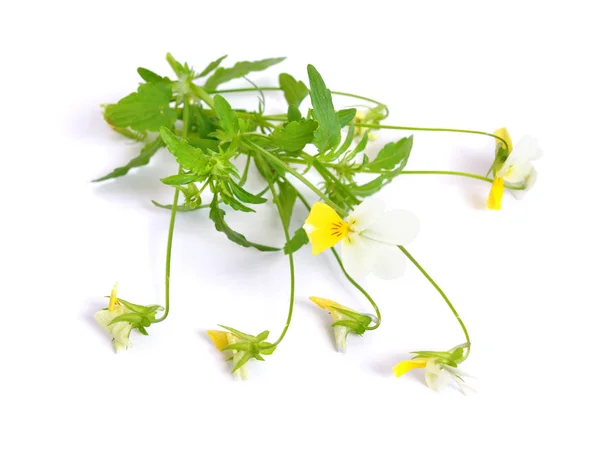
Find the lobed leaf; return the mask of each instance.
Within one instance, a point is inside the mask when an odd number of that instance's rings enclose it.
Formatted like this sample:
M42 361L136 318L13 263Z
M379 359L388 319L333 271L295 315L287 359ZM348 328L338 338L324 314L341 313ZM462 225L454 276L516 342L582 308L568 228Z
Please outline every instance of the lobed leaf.
M278 64L286 58L282 57L280 58L273 58L256 61L244 61L236 63L232 68L218 68L208 79L205 83L204 88L208 91L212 91L216 90L218 86L226 82L234 79L241 78L252 72L261 71L266 69L273 65Z

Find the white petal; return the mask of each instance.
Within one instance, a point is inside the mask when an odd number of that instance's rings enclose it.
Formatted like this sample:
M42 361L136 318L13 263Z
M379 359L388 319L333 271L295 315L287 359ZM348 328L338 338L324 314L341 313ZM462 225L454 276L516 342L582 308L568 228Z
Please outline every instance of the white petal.
M521 164L515 164L507 168L501 176L505 181L506 183L513 184L524 184L534 169L533 165L528 162Z
M376 250L375 243L355 234L351 234L343 240L341 252L341 256L344 267L350 276L357 279L363 277L373 270L373 266L375 262Z
M386 244L405 245L414 240L419 230L419 222L416 216L411 212L404 210L392 210L385 213L375 222L365 229L363 233L364 236Z
M394 245L380 244L376 249L376 254L372 272L378 277L385 280L390 280L398 278L404 273L406 266L406 256Z
M356 232L360 232L369 227L375 222L379 220L384 213L385 208L385 204L382 200L375 198L369 198L365 200L351 212L347 220Z
M452 378L452 375L444 369L431 358L427 363L426 368L425 377L427 385L432 389L436 391L439 391L446 387Z
M539 146L538 141L530 136L525 135L518 141L514 148L513 152L510 153L509 157L515 153L517 154L517 157L523 158L527 161L535 160L540 159L543 155L543 153Z

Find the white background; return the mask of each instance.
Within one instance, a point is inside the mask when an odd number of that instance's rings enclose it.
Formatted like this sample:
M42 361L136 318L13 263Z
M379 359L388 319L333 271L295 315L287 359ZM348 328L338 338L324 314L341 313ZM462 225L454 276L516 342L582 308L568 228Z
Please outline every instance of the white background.
M2 92L2 181L0 362L0 455L4 458L79 458L306 457L533 457L596 457L598 390L598 202L597 193L599 93L597 5L593 1L445 2L303 2L21 2L1 6ZM169 212L152 207L150 200L170 201L172 191L158 181L177 168L164 150L149 165L122 179L94 186L90 181L127 162L139 148L114 135L102 120L100 104L115 101L137 87L137 65L167 74L166 51L200 68L222 54L230 53L230 62L288 55L286 62L254 78L258 84L274 85L282 70L306 81L306 63L315 64L331 89L362 94L387 102L391 110L390 124L493 130L506 125L516 141L525 132L539 139L546 156L537 163L539 182L522 202L506 194L502 212L484 211L488 184L461 178L401 176L381 194L389 206L410 209L420 217L421 233L409 248L453 300L472 334L473 352L463 369L479 378L479 394L466 398L451 387L439 394L427 389L419 372L395 380L390 368L416 349L447 349L463 341L460 330L441 298L411 265L403 278L388 283L369 278L366 285L383 310L383 326L361 338L350 337L346 356L333 351L329 317L306 300L309 295L325 296L365 312L369 305L344 282L328 255L313 259L305 249L297 257L298 278L296 312L288 336L267 362L249 364L250 381L233 382L228 367L203 332L221 322L255 334L267 328L277 337L286 318L288 295L287 258L237 247L215 232L204 211L178 216L173 250L172 313L166 322L152 327L148 338L133 333L134 347L115 356L108 336L92 319L117 279L122 297L141 304L163 302L163 273ZM418 133L407 169L452 169L485 174L493 158L494 141L478 136ZM230 216L230 224L257 241L274 244L284 241L273 209L267 208L255 215ZM381 142L398 139L402 132L381 132ZM282 110L283 102L271 96L267 109ZM299 206L293 224L301 224L305 213ZM347 99L335 98L338 108L352 103Z

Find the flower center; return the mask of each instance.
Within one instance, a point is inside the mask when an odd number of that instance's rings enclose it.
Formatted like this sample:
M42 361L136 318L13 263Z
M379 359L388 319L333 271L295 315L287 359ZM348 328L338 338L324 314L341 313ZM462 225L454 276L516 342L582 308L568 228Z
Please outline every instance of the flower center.
M350 228L349 227L348 223L342 220L334 222L331 225L330 232L331 230L331 235L337 238L343 238L347 236Z

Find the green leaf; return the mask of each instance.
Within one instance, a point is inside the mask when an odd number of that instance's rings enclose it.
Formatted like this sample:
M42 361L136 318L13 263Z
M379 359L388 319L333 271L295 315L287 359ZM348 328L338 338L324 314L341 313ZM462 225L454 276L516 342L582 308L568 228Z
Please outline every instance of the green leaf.
M363 134L363 136L359 142L356 146L345 158L346 162L351 160L359 153L360 153L365 150L366 147L368 143L369 137L369 133L368 131Z
M302 115L300 111L297 107L293 106L289 106L287 114L288 120L289 122L298 121L302 120L303 119Z
M357 196L361 197L365 197L373 195L386 185L394 178L402 172L402 167L397 168L392 171L384 172L375 179L362 185L348 185L349 189Z
M330 91L326 87L324 82L321 76L315 68L315 67L309 64L308 71L310 86L310 95L313 108L313 115L319 123L319 126L315 133L315 138L314 142L318 149L321 153L333 148L339 144L341 137L340 132L341 128L339 120L334 108Z
M187 174L177 174L179 175L174 175L161 179L164 184L172 186L178 186L183 185L194 182L199 179L196 176Z
M374 171L391 170L397 167L404 168L409 157L413 143L413 137L411 136L399 140L398 142L392 142L385 145L379 152L375 159L364 167L364 171Z
M342 128L346 126L355 118L356 114L356 109L354 108L350 108L352 109L343 109L337 112L337 116L339 121L340 127Z
M226 235L228 239L237 244L244 247L253 247L261 251L278 251L280 249L263 245L248 241L244 235L235 231L228 226L224 219L226 214L225 211L218 207L218 200L214 199L211 203L209 217L214 223L217 231L222 232Z
M201 106L197 105L190 105L190 124L193 131L201 138L207 138L213 132L217 129L217 125L210 119Z
M161 82L159 83L146 83L139 86L138 91L123 98L115 104L107 105L104 114L105 119L110 125L123 128L128 127L138 131L157 131L163 126L171 127L177 119L177 113L174 109L169 107L172 96L172 89L166 84Z
M174 207L176 207L176 211L179 212L189 212L210 207L210 205L203 205L193 208L183 205L178 205ZM163 204L159 203L156 201L152 200L151 202L157 207L169 210L172 210L173 206L170 204Z
M279 58L273 58L250 62L246 61L239 62L230 68L218 68L205 83L204 88L208 91L214 91L221 84L234 79L241 78L252 72L261 71L284 60L286 58L283 57Z
M284 249L284 254L288 255L295 252L305 245L309 243L309 239L307 233L303 228L299 228L294 234L294 235L289 242L285 244Z
M295 80L292 76L286 73L279 74L279 84L284 93L285 98L289 106L297 108L309 93L309 90L303 82Z
M187 66L187 64L183 65L174 58L171 53L167 53L166 58L166 59L173 70L176 74L177 76L181 78L183 76L187 73L189 73L189 69Z
M163 77L150 70L146 69L142 67L137 67L137 71L141 78L150 83L155 83L163 81Z
M318 123L312 120L303 120L299 121L293 121L288 123L282 128L275 129L271 135L272 141L279 147L285 151L292 153L302 150L307 144L312 142L314 137L314 133L318 126Z
M292 216L293 212L294 205L298 195L297 189L287 181L282 181L278 183L279 189L279 193L277 197L280 206L281 218L285 227L285 228L289 228L290 221Z
M261 204L266 202L266 199L253 194L249 192L244 189L239 185L233 181L230 181L229 184L234 195L241 201L245 203L256 204Z
M216 95L214 98L214 109L220 121L222 129L228 134L232 137L239 133L239 125L237 116L235 112L231 107L227 100L220 95Z
M93 180L93 182L98 182L113 178L122 176L128 173L131 169L147 165L152 157L160 148L166 146L160 136L153 141L148 143L141 149L140 154L131 160L124 166L115 169L110 173L100 178Z
M187 141L174 135L168 128L164 127L160 131L161 136L168 149L175 157L178 163L184 168L198 174L202 174L205 173L210 158L200 149L189 145Z
M202 77L206 76L218 67L220 64L228 55L225 55L211 62L197 77Z

